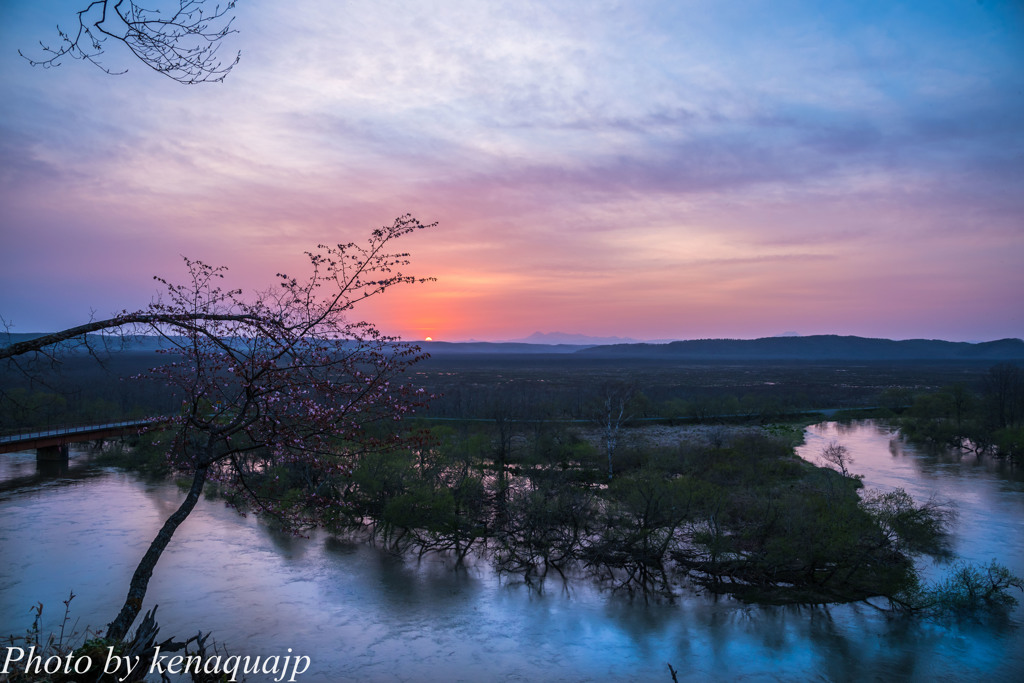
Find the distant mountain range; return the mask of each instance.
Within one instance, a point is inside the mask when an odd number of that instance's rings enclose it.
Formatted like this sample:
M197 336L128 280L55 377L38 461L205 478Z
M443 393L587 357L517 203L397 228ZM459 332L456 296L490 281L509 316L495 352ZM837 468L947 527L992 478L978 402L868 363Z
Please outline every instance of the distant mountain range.
M1024 340L1012 339L975 343L918 339L897 341L884 339L831 335L813 335L804 337L784 336L747 340L725 339L709 339L671 342L666 344L619 344L581 349L578 353L594 357L645 358L703 360L993 360L1024 360Z
M900 341L852 336L826 335L769 337L749 340L729 339L705 339L662 343L642 342L603 344L592 342L588 344L507 342L471 342L467 343L423 342L419 345L432 355L477 354L572 354L587 358L715 361L776 360L784 361L817 360L909 361L914 360L974 360L983 361L1024 360L1024 340L1012 339L976 343L918 339ZM552 338L544 335L532 335L528 338ZM572 338L574 335L557 335L553 338Z
M705 339L688 341L609 343L603 338L555 333L536 333L525 339L549 341L471 342L416 342L425 351L436 356L493 354L502 355L574 354L584 358L669 360L673 361L816 360L876 360L899 361L924 360L970 360L985 361L1024 360L1024 342L1020 339L1005 339L987 342L958 342L918 339L900 341L852 336L826 335L769 337L749 340L731 339ZM110 350L145 352L168 347L167 340L155 337L131 337L122 347L120 338L111 340ZM18 333L8 335L0 334L0 346L39 336L38 334ZM95 336L95 342L101 342L102 337Z
M672 341L668 340L646 341L631 338L615 337L598 337L579 334L569 334L560 332L544 333L537 331L525 338L509 340L500 343L513 343L586 346L616 344L649 343L658 343Z

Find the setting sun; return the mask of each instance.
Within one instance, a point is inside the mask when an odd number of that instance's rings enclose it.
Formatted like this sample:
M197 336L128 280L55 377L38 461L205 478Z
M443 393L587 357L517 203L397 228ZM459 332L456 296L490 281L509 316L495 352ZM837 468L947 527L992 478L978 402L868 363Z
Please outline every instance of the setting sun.
M431 337L429 336L428 335L425 339L425 341L433 341Z

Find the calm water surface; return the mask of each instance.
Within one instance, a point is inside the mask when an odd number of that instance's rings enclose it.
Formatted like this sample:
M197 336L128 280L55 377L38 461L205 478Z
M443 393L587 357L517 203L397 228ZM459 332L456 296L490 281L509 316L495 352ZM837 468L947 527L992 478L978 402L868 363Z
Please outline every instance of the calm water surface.
M299 681L671 681L666 663L673 663L681 681L1018 681L1024 669L1024 607L996 624L909 622L891 619L864 604L817 608L750 607L729 600L690 596L669 605L650 605L595 590L583 580L566 589L552 582L542 594L495 578L484 565L456 573L441 560L418 564L322 535L303 540L274 533L252 518L240 517L216 501L203 500L178 531L157 567L146 602L158 605L162 637L210 631L235 654L263 655L308 654L313 666ZM0 634L23 632L31 624L30 605L44 602L44 629L56 628L64 610L61 602L73 589L72 618L99 628L115 615L136 562L164 519L176 508L183 494L174 485L146 483L133 475L88 467L82 453L73 453L71 470L58 476L36 476L34 454L0 455L0 619ZM883 427L868 421L846 426L827 423L810 428L800 454L812 461L829 440L847 445L868 488L903 488L921 501L932 495L955 502L960 513L953 542L957 555L980 563L995 558L1024 576L1024 485L1019 474L995 463L917 452ZM947 567L924 561L926 575L940 576Z

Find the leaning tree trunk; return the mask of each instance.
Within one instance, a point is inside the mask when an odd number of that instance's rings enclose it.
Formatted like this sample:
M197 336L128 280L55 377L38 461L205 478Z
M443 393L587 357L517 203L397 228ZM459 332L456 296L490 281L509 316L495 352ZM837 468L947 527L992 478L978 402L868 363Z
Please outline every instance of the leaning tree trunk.
M191 487L185 499L177 510L167 519L138 565L133 575L125 602L116 618L108 626L106 638L122 640L141 610L150 579L156 564L177 529L194 508L202 492L207 475L207 467L203 466L196 470Z

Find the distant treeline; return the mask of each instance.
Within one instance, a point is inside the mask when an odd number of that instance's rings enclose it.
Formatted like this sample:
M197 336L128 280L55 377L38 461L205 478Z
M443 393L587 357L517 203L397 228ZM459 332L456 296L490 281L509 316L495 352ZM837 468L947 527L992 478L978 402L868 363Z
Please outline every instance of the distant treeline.
M629 389L628 419L712 421L757 420L766 422L807 410L877 408L897 412L913 404L916 395L938 392L955 384L978 398L985 393L990 369L997 364L989 361L680 361L672 359L604 358L581 354L471 354L435 356L414 366L407 380L436 395L423 417L498 421L521 420L593 420L610 390ZM55 364L41 358L0 368L0 430L9 431L40 426L149 416L177 411L181 402L162 383L144 377L148 368L167 361L167 356L133 347L101 354L98 360L85 353L68 354ZM976 406L988 405L990 401L978 399Z
M95 358L84 353L67 356L55 363L43 358L23 360L17 365L10 363L0 366L0 430L8 432L36 427L106 421L166 414L177 410L179 400L162 383L141 378L151 367L167 361L165 357L149 352L120 351Z
M772 421L786 415L812 410L878 408L896 410L906 407L917 393L936 390L959 381L977 391L992 364L987 362L798 362L794 361L694 362L653 361L646 359L597 359L577 355L560 357L485 356L435 357L417 367L413 378L440 396L431 403L427 416L445 418L545 420L550 419L590 420L611 388L627 386L633 390L628 414L635 419L715 421L736 418Z

